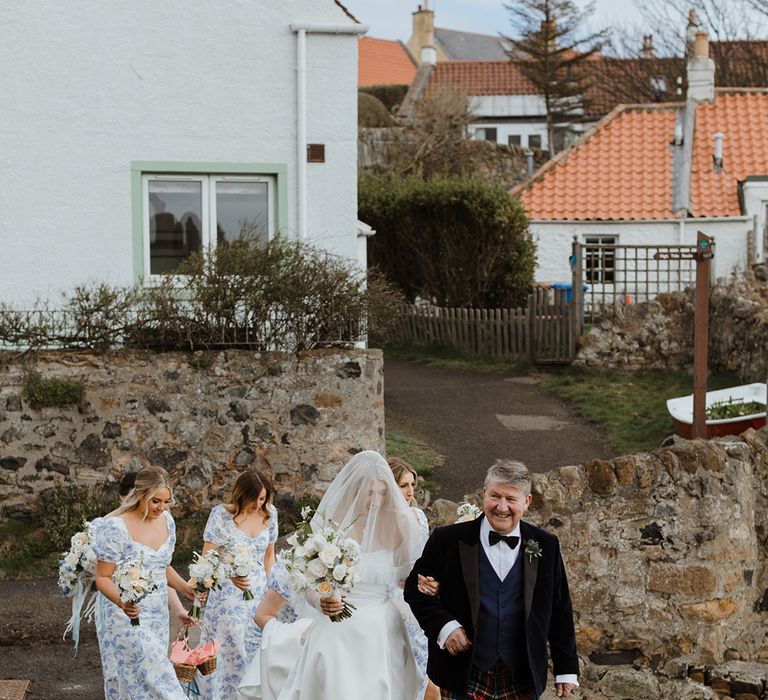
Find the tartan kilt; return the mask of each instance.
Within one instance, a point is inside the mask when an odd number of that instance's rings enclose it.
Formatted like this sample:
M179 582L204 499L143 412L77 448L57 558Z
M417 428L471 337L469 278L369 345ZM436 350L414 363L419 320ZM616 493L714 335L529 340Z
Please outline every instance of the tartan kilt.
M459 694L441 688L441 700L536 700L537 696L534 687L528 679L523 683L516 683L507 666L499 659L490 669L486 671L473 667L470 673L465 694Z

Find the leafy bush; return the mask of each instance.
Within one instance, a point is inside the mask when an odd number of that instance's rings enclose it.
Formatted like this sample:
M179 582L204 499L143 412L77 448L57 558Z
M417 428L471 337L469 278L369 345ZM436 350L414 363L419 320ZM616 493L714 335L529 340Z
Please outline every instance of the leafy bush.
M395 123L387 109L382 102L372 95L360 91L358 94L358 126L365 128L377 128L393 126Z
M374 97L383 104L386 110L391 114L402 103L408 91L410 86L406 84L386 84L380 85L365 86L359 89L359 92L368 94Z
M532 281L535 263L535 246L528 229L528 222L520 203L510 197L504 189L471 176L438 176L425 180L418 175L402 178L371 174L361 178L359 189L359 216L376 230L376 235L369 239L369 262L377 267L399 287L408 300L426 298L442 306L494 308L524 305Z
M80 486L71 485L55 489L50 496L44 503L41 519L41 523L48 536L50 544L50 551L63 551L69 547L71 536L81 529L83 521L107 514L118 506L118 498L109 494L100 488L91 488Z
M83 398L85 391L84 385L79 381L56 378L45 379L36 373L31 373L26 380L25 389L28 399L34 408L47 407L61 407L80 403Z

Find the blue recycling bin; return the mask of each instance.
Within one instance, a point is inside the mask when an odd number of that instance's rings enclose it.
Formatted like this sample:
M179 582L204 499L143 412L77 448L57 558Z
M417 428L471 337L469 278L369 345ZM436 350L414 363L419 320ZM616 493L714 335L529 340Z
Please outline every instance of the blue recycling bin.
M566 303L570 303L572 299L573 295L573 288L572 283L560 282L562 283L554 283L549 286L553 289L562 289L566 290ZM588 287L586 284L582 284L582 288L583 292L587 291Z

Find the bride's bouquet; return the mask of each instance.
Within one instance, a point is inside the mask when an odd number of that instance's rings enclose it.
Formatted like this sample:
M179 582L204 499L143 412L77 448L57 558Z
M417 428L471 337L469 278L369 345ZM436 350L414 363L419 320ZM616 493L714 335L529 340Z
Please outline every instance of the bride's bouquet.
M223 581L228 575L227 569L219 552L212 549L206 556L195 552L193 554L193 561L189 567L190 578L187 583L198 593L205 593L215 589L220 589ZM200 619L201 615L201 603L196 594L189 614L191 618Z
M250 577L261 564L253 552L253 550L244 544L237 544L233 539L229 539L224 544L221 549L228 576L233 577ZM248 601L255 599L253 594L249 588L243 592L243 600Z
M92 548L92 524L85 520L83 530L74 534L71 539L69 550L64 553L60 561L58 573L58 586L63 596L72 599L72 612L65 629L64 637L71 631L76 651L79 643L79 633L81 617L88 619L92 616L95 607L96 593L94 584L97 558ZM84 600L90 591L91 595L87 605Z
M156 579L151 569L145 568L142 557L138 559L125 561L117 566L113 575L113 581L120 593L120 600L124 603L131 603L136 604L158 589L160 584ZM131 619L131 626L140 626L139 617Z
M336 523L320 516L321 527L313 530L311 523L313 516L312 508L306 507L302 511L303 519L295 533L287 540L292 548L280 556L288 571L292 574L295 587L303 591L310 590L319 594L321 598L332 598L341 602L343 593L349 593L358 581L357 570L361 554L359 544L353 538L345 537L343 532ZM331 621L340 621L350 617L356 606L344 601L342 611L337 615L331 617Z

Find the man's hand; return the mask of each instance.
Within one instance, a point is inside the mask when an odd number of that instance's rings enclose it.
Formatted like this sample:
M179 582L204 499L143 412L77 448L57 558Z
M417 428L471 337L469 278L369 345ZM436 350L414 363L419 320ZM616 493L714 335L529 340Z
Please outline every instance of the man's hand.
M451 633L446 640L444 647L451 655L457 655L468 650L471 645L463 627L459 627L452 632Z
M572 691L577 687L575 685L568 683L557 683L555 687L556 687L556 694L558 698L563 697L569 697L572 695Z

